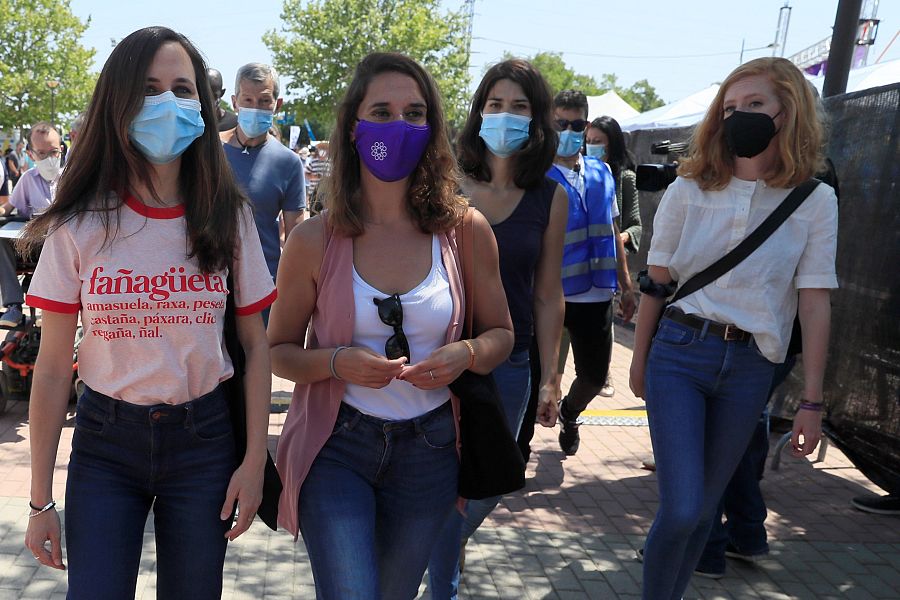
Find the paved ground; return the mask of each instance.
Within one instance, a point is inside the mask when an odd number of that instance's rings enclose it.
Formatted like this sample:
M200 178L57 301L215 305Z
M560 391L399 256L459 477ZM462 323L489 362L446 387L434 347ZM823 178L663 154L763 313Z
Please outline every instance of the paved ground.
M591 405L597 425L583 426L581 451L574 457L565 458L556 444L557 430L538 430L525 491L508 496L469 544L461 598L571 599L580 598L639 598L641 565L634 560L634 550L641 546L658 502L654 474L641 468L641 460L650 456L649 434L640 413L644 406L627 391L630 332L618 326L612 373L617 395L610 400L599 398ZM859 513L849 506L851 496L877 490L832 446L823 462L795 461L786 455L778 472L768 472L763 487L770 509L768 527L772 551L770 559L754 568L731 560L726 578L717 581L695 578L685 598L722 599L764 598L769 599L900 599L900 519ZM64 577L52 570L38 569L22 542L27 512L28 482L28 438L27 405L18 403L0 419L0 600L19 598L63 599L66 587ZM314 598L312 580L302 543L295 545L285 532L273 533L258 523L229 549L225 575L225 599L259 599ZM155 599L152 527L148 525L137 597ZM58 464L65 465L72 433L71 421L63 431ZM269 424L273 448L285 415L274 413ZM277 381L273 398L277 406L289 397L287 382ZM66 472L62 465L57 473L55 498L62 498ZM571 358L562 389L567 389L573 373ZM601 411L626 408L634 418Z

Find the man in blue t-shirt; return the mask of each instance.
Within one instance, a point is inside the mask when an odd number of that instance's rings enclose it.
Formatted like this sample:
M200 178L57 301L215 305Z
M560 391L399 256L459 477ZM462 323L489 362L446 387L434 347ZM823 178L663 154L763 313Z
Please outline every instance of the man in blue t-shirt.
M303 220L306 205L303 169L300 158L268 133L274 114L282 105L276 71L270 66L259 63L250 63L240 68L237 75L232 103L237 114L237 127L221 134L225 152L239 183L250 198L261 243L270 274L275 278L280 257L282 244L278 219L283 220L285 239L295 225Z

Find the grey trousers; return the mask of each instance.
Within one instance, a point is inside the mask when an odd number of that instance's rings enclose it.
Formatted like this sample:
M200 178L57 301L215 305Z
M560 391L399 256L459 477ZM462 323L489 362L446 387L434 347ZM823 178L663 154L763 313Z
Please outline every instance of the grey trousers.
M4 239L0 241L0 301L4 307L13 304L21 304L24 302L23 291L16 273L16 255L11 243L9 240Z

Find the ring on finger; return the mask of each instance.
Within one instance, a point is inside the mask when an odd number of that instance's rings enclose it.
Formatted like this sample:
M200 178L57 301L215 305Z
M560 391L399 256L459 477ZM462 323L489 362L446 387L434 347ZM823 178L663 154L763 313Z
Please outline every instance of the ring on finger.
M435 377L432 371L430 370L429 369L429 374L431 378L431 380L435 380Z

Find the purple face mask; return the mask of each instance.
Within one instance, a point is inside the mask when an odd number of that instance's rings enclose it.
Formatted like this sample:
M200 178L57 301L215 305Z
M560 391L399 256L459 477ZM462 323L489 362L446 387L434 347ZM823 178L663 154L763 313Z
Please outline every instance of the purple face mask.
M375 177L382 181L391 182L406 178L415 170L430 140L430 128L427 124L420 126L411 124L401 120L381 123L359 120L355 133L355 144L363 163Z

